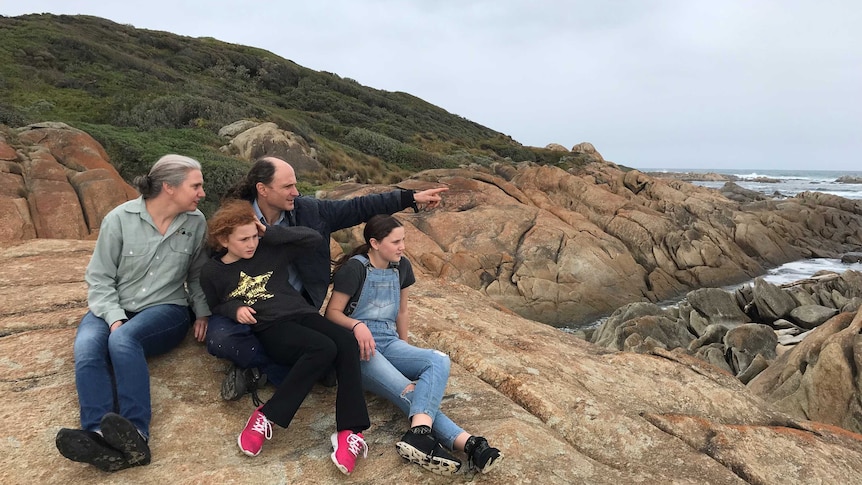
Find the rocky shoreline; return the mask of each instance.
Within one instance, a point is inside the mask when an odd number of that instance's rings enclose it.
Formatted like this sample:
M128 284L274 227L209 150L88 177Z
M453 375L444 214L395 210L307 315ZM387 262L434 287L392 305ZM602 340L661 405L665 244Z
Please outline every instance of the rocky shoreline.
M734 375L754 392L783 411L800 419L811 419L862 433L858 402L862 402L862 389L854 379L835 370L853 369L860 358L858 329L850 322L862 304L862 273L849 270L843 273L821 272L803 280L774 286L760 278L732 292L717 288L703 288L690 292L679 305L664 309L650 303L632 303L617 310L600 327L580 335L593 343L613 350L652 353L658 349L684 353L703 360ZM810 377L824 372L832 377L827 380Z

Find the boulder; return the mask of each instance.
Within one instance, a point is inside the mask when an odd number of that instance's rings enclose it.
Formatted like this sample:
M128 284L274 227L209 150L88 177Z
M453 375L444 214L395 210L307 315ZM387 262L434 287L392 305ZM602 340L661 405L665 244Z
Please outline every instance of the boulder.
M834 316L839 312L837 309L818 305L803 305L795 308L789 313L790 318L799 326L806 329L812 329L820 325Z
M729 330L724 336L723 341L726 351L727 359L734 373L739 375L745 372L758 355L767 362L774 360L776 356L777 337L771 326L759 324L744 324ZM761 370L766 366L759 364Z
M581 142L581 143L574 145L571 150L572 153L586 156L588 160L598 162L605 161L601 155L591 143L587 142Z
M265 156L274 156L282 159L291 164L299 178L323 170L323 166L316 160L316 153L302 137L292 132L280 129L275 123L267 122L250 126L246 129L233 137L224 150L229 154L234 155L246 160L253 160Z
M556 151L566 152L571 151L562 145L555 143L551 143L545 146L546 151L547 150Z
M759 316L768 322L787 317L796 306L794 299L786 292L777 286L766 281L762 278L757 278L754 283L753 292L754 301Z
M611 349L647 353L657 348L668 349L687 348L694 338L685 325L675 319L671 318L655 305L638 303L634 303L623 307L615 312L604 322L593 338L595 343Z
M218 131L218 136L226 138L232 138L247 130L259 125L261 123L250 120L239 120L228 125L224 126Z
M841 313L814 329L797 345L779 357L769 367L748 383L748 388L784 412L801 419L810 419L837 426L858 433L862 430L862 397L857 370L862 362L862 314Z
M709 324L724 324L735 325L750 322L750 318L741 310L732 294L719 288L702 288L690 292L686 295L686 299L697 312L706 319Z
M124 181L110 163L103 148L88 134L62 123L40 123L17 129L16 145L21 147L0 163L0 215L5 224L0 229L0 243L13 243L32 238L62 238L79 239L95 237L103 216L120 203L137 196L136 191Z

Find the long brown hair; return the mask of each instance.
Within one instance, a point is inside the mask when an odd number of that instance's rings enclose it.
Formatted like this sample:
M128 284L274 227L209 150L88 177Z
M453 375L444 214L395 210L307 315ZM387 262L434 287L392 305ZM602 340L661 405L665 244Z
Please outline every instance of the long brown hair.
M343 255L335 264L333 274L339 270L350 258L358 254L367 254L371 248L369 240L374 239L380 241L386 237L397 227L403 227L402 223L392 215L379 214L370 218L365 225L363 231L363 235L365 242L355 248L348 254Z

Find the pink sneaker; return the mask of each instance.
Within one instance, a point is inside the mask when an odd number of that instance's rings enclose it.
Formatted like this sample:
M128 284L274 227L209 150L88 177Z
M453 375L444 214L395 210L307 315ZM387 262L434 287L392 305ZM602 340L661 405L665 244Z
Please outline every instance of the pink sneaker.
M272 432L272 424L260 410L262 406L259 406L252 414L249 418L245 427L237 439L238 444L243 453L249 456L257 456L260 452L262 448L264 440L271 440Z
M367 457L368 447L361 433L354 433L350 430L343 430L331 435L331 441L334 450L331 455L332 460L342 473L349 475L354 469L358 455L362 452L364 457Z

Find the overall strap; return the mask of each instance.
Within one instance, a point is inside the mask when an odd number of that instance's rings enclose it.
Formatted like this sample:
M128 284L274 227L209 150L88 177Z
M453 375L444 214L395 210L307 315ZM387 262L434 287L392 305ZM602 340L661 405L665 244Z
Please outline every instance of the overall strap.
M355 259L359 261L368 269L371 265L369 258L365 255L361 254L357 254L351 257L351 259Z

